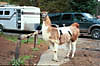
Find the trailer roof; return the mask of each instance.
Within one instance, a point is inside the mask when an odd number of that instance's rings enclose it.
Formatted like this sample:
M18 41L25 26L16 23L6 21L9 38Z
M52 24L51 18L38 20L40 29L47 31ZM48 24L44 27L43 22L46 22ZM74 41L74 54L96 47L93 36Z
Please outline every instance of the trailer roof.
M3 6L5 7L0 7L1 8L37 8L39 7L29 6Z

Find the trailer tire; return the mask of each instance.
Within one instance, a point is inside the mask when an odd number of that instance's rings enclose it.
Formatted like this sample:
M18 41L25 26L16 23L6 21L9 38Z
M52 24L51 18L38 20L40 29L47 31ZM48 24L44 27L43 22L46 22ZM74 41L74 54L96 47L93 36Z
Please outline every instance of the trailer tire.
M0 32L3 32L3 27L4 26L0 25Z

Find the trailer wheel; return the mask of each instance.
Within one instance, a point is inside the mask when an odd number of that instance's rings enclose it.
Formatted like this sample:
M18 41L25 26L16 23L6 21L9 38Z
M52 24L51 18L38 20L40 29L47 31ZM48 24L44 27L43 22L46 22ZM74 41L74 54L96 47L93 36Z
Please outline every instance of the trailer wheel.
M3 32L3 27L4 26L0 25L0 32Z

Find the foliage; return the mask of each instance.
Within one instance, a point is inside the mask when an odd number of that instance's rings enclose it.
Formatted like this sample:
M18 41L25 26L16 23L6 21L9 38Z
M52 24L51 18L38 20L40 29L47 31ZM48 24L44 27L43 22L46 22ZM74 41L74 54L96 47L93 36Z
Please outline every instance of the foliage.
M41 10L45 10L51 12L63 12L70 11L70 3L69 5L70 0L40 0L40 6Z
M96 10L97 0L9 0L7 1L11 4L21 5L25 5L30 6L28 5L32 6L30 5L35 6L37 6L41 8L41 11L45 10L49 12L72 12L70 11L79 12L87 12L93 14L97 13L96 12Z
M97 13L96 12L96 8L97 2L96 0L72 0L71 3L72 10L76 12L87 12L93 14Z
M35 0L9 0L7 1L11 4L14 4L23 6L27 5L25 6L33 5L34 2L35 4Z
M0 1L7 2L7 0L0 0Z
M30 59L32 57L30 56L21 56L20 58L16 59L15 58L10 61L9 64L13 66L16 66L25 65L25 60Z
M100 16L100 9L99 5L100 7L100 2L96 3L98 4L97 10L98 8L98 13Z

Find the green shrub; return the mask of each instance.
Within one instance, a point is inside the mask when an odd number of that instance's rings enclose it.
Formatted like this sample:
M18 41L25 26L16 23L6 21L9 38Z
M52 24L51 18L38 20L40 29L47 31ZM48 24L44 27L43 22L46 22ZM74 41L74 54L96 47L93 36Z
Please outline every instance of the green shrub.
M20 58L16 59L15 58L10 61L9 64L9 65L16 66L25 65L25 60L30 59L32 57L30 56L21 56Z

